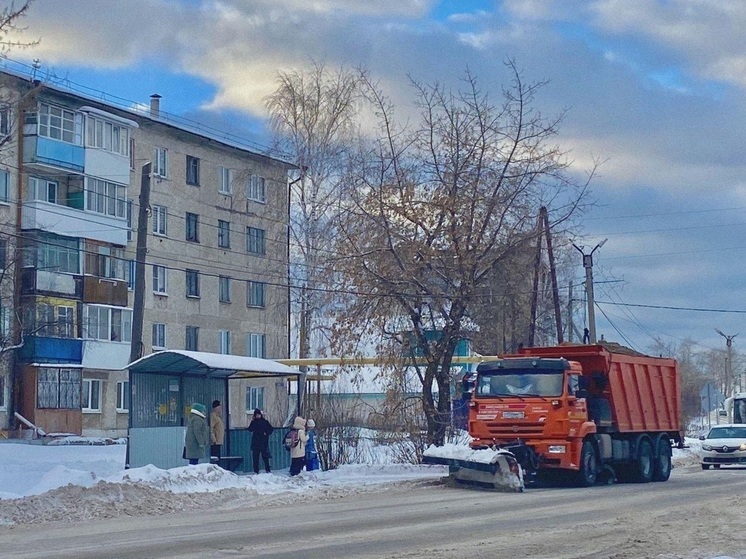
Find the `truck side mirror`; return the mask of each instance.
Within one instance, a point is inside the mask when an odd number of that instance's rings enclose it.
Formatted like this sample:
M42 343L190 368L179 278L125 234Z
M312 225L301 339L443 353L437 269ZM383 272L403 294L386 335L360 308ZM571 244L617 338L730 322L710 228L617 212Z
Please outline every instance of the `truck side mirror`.
M584 388L583 388L576 390L575 396L578 398L583 398L583 399L587 398L588 394L588 390Z

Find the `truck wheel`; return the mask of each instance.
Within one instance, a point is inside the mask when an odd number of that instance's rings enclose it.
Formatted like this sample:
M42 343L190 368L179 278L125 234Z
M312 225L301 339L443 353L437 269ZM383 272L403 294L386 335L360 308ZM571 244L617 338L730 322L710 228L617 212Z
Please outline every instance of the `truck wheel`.
M646 437L640 440L637 459L633 462L634 480L639 483L647 483L651 481L653 477L654 462L652 445L650 439Z
M580 468L577 474L577 484L582 487L588 487L596 484L599 469L599 465L597 455L593 444L589 441L585 441L581 449Z
M655 456L653 474L653 481L660 482L666 482L670 477L672 467L671 462L671 456L670 439L663 435L657 442Z

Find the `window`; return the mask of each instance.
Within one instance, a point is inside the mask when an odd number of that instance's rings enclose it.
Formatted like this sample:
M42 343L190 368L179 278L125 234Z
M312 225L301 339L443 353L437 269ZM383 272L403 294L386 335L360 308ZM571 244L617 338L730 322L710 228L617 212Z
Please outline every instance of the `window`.
M10 177L10 173L6 170L0 170L0 202L8 202L10 199L9 187Z
M109 307L94 305L87 305L83 308L86 315L86 328L84 334L85 337L102 341L123 342L131 342L132 316L132 310L123 308Z
M167 210L166 206L152 205L152 229L154 234L165 236L167 235Z
M7 410L6 397L6 378L4 375L0 375L0 410Z
M0 268L4 268L7 264L8 246L8 242L5 238L0 238Z
M186 180L187 184L192 185L199 186L200 182L200 159L198 158L187 155L186 158Z
M247 339L247 355L250 357L265 358L265 335L258 333L249 333Z
M29 249L25 256L24 266L34 266L42 270L76 274L80 274L80 261L79 240L76 238L60 236L52 233L41 232L27 234L31 240Z
M264 307L264 284L259 281L248 281L246 289L246 307Z
M220 167L220 173L219 192L223 194L232 194L232 187L234 170L224 167Z
M56 309L57 318L56 323L58 336L64 338L75 338L74 324L74 316L75 308L71 306L57 306Z
M127 262L126 275L127 287L129 291L133 291L134 289L136 277L136 260L130 260Z
M247 251L252 254L263 255L266 253L265 240L265 230L252 227L247 227Z
M7 307L0 307L0 337L7 342L9 337L11 334L11 319L13 315L12 309Z
M35 177L29 177L29 197L33 200L39 200L57 204L58 202L58 184L57 182Z
M135 140L134 138L130 138L129 155L130 164L130 168L131 170L135 170L135 165L136 161L135 154Z
M186 212L186 240L193 242L199 242L198 228L199 222L199 218L198 214Z
M129 128L103 119L89 114L86 118L86 145L119 154L126 157L129 155L130 142L129 133Z
M224 354L231 354L231 340L230 331L221 330L219 333L219 353Z
M231 303L231 277L221 276L219 278L219 301L223 303Z
M38 124L38 135L77 145L82 145L82 133L83 123L82 114L43 103L40 103L39 107Z
M86 209L93 212L120 218L126 218L126 207L127 203L126 192L126 186L88 177L86 180Z
M164 178L168 176L167 172L168 156L168 151L166 148L154 147L153 166L153 175Z
M200 297L199 273L197 270L192 270L186 269L186 297Z
M90 379L83 379L82 389L83 387L82 403L82 412L101 412L101 386L102 382L100 380Z
M95 246L86 250L85 259L85 266L84 273L104 278L118 279L122 280L126 279L126 275L124 255L124 250L120 248L113 248L102 246Z
M37 377L37 407L44 409L80 409L82 384L81 379L82 375L80 369L66 369L43 367L39 369Z
M230 222L221 220L218 220L218 246L221 248L230 248Z
M10 107L6 106L0 106L0 136L5 137L9 136L11 133L11 114Z
M153 265L153 292L159 294L167 294L167 269L163 266Z
M162 323L153 323L152 328L152 344L153 348L166 348L166 325Z
M199 328L195 326L186 326L185 350L198 351L199 343Z
M117 393L116 412L128 412L129 408L129 399L130 395L129 390L129 381L117 381Z
M253 409L264 409L264 387L246 387L246 409L247 413L253 413Z
M266 201L265 180L264 178L257 175L250 175L247 186L247 199L263 203Z

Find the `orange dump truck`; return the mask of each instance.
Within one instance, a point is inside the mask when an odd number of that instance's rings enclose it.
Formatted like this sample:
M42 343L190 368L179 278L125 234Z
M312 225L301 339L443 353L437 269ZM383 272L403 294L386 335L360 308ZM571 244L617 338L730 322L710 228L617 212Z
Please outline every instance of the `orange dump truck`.
M682 442L680 380L675 360L640 355L615 344L602 345L566 345L523 349L518 354L479 364L477 371L464 377L464 389L469 395L468 429L473 449L492 449L498 452L510 452L521 466L525 482L537 478L560 478L586 487L602 479L639 482L666 481L671 473L671 446ZM460 460L456 469L454 462L448 463L459 480L459 469L470 470L473 466ZM472 479L474 472L468 472L463 479ZM479 463L473 469L484 469Z

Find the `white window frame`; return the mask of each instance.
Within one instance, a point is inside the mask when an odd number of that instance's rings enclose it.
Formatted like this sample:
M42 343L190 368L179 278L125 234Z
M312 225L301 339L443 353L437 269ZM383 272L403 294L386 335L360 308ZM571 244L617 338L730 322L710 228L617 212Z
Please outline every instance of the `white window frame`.
M250 387L246 387L246 402L247 406L246 411L247 414L253 414L254 409L264 409L264 387L248 386Z
M40 103L38 117L38 135L44 137L74 145L83 146L83 114L45 103Z
M129 381L117 381L117 390L116 413L125 413L129 412Z
M82 379L82 386L81 407L83 413L101 413L102 409L101 401L103 381L98 379ZM97 407L92 407L94 390L94 386L97 394L96 399Z
M167 207L159 205L151 205L152 215L152 231L154 235L163 236L167 236L167 223L168 211Z
M231 332L227 330L220 330L218 333L219 353L228 355L231 354Z
M261 333L248 333L247 338L247 356L261 358L266 358L266 335Z
M58 338L59 337L71 339L76 338L75 331L75 307L71 306L60 305L55 308L56 316L56 325Z
M59 187L58 182L32 176L28 180L29 190L28 197L32 200L42 201L57 204L59 199L58 195L59 191Z
M232 195L233 191L234 170L226 167L220 167L220 178L219 185L218 189L219 193L227 195Z
M165 323L152 323L152 345L153 349L166 349L167 345L167 337L166 339L167 332L167 328Z
M86 117L86 146L99 149L124 156L129 158L130 141L129 132L129 128L102 118L88 114Z
M168 148L156 147L154 148L153 165L153 175L159 177L164 178L168 178Z
M152 265L153 275L153 293L160 295L167 295L168 283L168 269L164 266L154 264Z
M253 201L261 203L266 203L266 180L264 177L257 175L249 175L247 185L247 199Z
M84 337L88 339L93 339L106 342L121 343L130 343L132 331L132 310L124 307L117 307L100 305L86 304L84 307L84 320L85 328ZM115 327L115 325L121 339L113 340Z
M91 177L86 177L85 182L85 203L86 211L126 219L127 193L126 186L124 185L98 179Z

